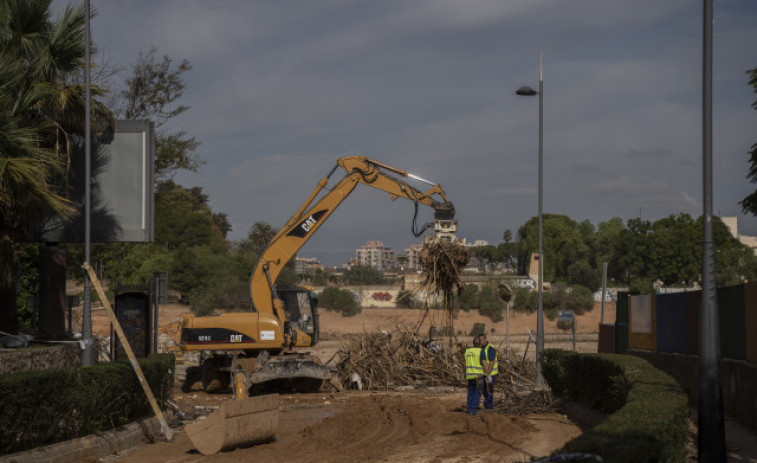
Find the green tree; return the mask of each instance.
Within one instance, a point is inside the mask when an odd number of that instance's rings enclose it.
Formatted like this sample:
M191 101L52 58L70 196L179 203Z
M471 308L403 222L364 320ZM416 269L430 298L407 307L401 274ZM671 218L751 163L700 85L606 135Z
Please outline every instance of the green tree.
M351 267L344 273L344 280L350 285L376 285L385 283L385 279L383 273L378 269L372 266L360 265L359 264Z
M567 270L567 281L571 284L583 286L592 290L596 290L601 284L601 275L599 271L591 266L587 261L579 261L570 265Z
M543 214L543 246L544 259L543 268L545 281L554 281L567 277L567 269L572 263L583 260L589 260L591 256L591 248L584 240L586 233L576 222L564 215ZM520 228L518 234L522 243L522 253L519 259L522 262L528 262L532 253L537 252L538 248L538 217L533 217Z
M19 277L19 253L22 245L49 215L70 218L75 211L71 203L65 199L56 185L65 183L71 150L71 136L84 134L84 87L71 81L84 65L83 27L87 13L82 5L69 5L57 20L51 19L50 0L0 0L0 331L15 332L17 327L15 287ZM95 97L92 109L93 129L102 128L112 120L107 110ZM96 97L102 92L95 87L92 95Z
M178 170L185 170L196 172L203 163L198 154L199 142L182 130L167 131L166 123L190 109L187 105L178 104L186 87L183 75L193 68L187 60L182 60L177 66L167 54L160 58L156 57L157 49L152 47L147 53L140 52L137 61L132 65L129 76L125 81L125 88L120 91L117 114L127 119L149 119L155 122L156 128L155 151L155 179L159 182L171 179Z
M749 161L750 165L747 177L750 181L750 183L757 183L757 143L754 143L749 151L750 159ZM757 215L757 190L738 203L742 206L743 213L752 213L753 215ZM748 85L752 86L753 92L757 94L757 67L754 68L745 72L748 77ZM752 108L757 110L757 99L751 103Z
M594 248L595 262L600 269L603 262L608 262L608 277L621 280L623 272L618 261L618 257L616 253L621 235L626 228L622 219L618 217L614 217L607 221L599 223L594 242L595 250Z

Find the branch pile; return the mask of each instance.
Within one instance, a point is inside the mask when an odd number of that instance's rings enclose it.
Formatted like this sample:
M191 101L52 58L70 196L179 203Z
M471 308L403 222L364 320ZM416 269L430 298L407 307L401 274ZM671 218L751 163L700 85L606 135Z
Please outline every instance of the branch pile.
M406 327L400 326L391 334L384 332L365 333L358 339L344 340L338 354L337 370L342 384L350 385L359 377L363 390L383 390L404 386L424 387L443 386L465 387L466 383L464 376L465 369L464 354L466 345L444 343L440 340L421 340ZM498 352L499 373L494 391L501 391L512 388L517 384L521 359L513 354L507 358L503 349ZM524 365L520 385L532 385L535 372L533 362L528 360Z
M441 292L449 299L454 288L460 289L460 275L468 262L469 256L466 248L462 243L432 240L426 240L419 255L419 261L421 266L423 278L421 285L427 292Z

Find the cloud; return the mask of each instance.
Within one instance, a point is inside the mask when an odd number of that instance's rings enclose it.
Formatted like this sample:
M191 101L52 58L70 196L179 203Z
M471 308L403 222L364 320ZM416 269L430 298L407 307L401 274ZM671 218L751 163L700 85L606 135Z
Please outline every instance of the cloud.
M584 188L583 193L589 196L598 196L611 199L621 204L647 206L655 210L667 208L672 211L689 211L699 206L700 202L695 199L685 191L673 187L665 181L657 180L634 179L629 177L619 177L595 183Z

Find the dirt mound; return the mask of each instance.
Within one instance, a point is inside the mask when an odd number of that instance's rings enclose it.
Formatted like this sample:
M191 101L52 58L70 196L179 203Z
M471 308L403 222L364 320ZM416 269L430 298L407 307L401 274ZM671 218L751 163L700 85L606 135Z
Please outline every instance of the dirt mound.
M482 413L477 416L468 416L462 410L459 399L454 401L438 396L430 397L415 394L411 396L392 396L378 395L351 398L342 411L304 429L300 434L304 440L295 448L281 448L276 443L257 447L256 458L266 460L269 452L281 461L345 462L402 461L440 461L458 458L474 454L476 458L469 461L492 462L501 462L503 455L516 453L518 448L536 428L526 420L498 413Z

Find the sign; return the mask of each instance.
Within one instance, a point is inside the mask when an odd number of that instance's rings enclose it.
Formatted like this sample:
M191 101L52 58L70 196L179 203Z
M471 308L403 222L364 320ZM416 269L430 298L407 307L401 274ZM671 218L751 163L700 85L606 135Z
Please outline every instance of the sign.
M115 312L119 323L136 357L148 357L151 337L150 310L150 300L149 295L139 292L117 294L115 302ZM126 354L120 340L116 340L115 359L126 358Z
M652 304L651 295L638 295L636 296L629 296L630 331L633 333L646 334L652 334Z

